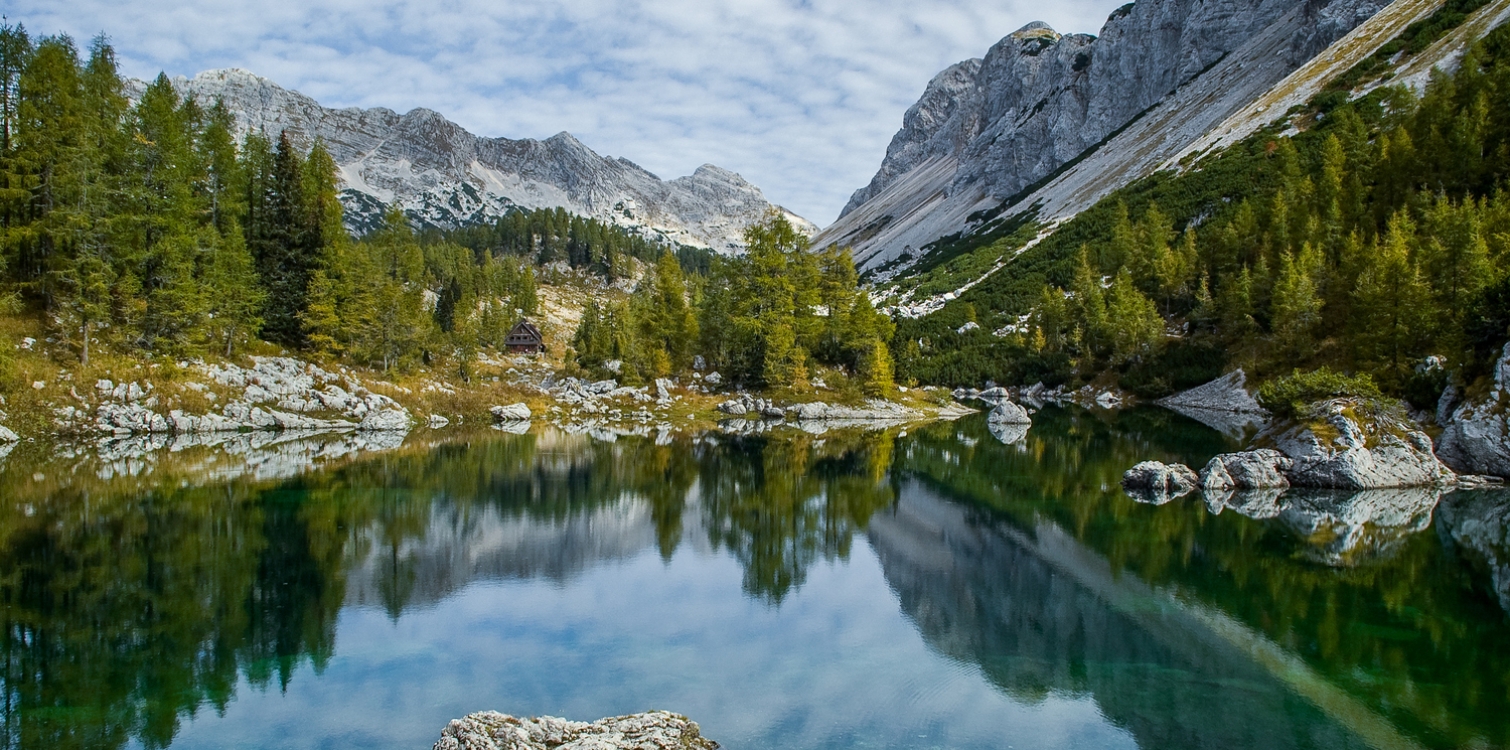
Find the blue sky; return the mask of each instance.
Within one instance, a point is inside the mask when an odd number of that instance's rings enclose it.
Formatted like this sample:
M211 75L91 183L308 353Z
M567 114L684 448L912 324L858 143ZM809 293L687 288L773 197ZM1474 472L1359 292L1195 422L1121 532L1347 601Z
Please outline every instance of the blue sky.
M566 3L484 0L256 0L3 0L4 13L36 34L65 32L84 43L101 30L111 36L129 76L187 75L219 67L242 67L336 107L432 108L480 135L545 138L565 129L602 154L625 157L666 178L688 174L704 162L732 169L761 187L769 198L823 226L835 219L851 192L870 181L903 114L935 73L956 61L983 55L992 43L1032 20L1045 20L1062 32L1095 32L1122 0L1059 0L1055 2L943 0L576 0Z

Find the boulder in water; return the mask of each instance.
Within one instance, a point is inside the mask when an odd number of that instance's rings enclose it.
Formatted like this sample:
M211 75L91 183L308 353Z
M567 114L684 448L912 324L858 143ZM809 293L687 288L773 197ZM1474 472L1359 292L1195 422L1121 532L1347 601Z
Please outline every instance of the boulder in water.
M663 711L658 711L601 719L592 723L571 721L553 717L519 718L488 710L450 721L432 750L538 750L574 748L597 750L639 750L647 748L662 750L716 750L720 744L702 736L698 725L684 716Z
M1014 424L1031 425L1032 421L1025 409L1021 406L1013 402L1004 400L997 404L988 415L988 422L995 424Z
M1122 487L1137 499L1156 504L1160 504L1189 493L1198 486L1198 477L1192 469L1182 464L1166 464L1155 461L1146 461L1138 464L1123 474Z
M1280 488L1288 488L1290 483L1284 474L1294 462L1278 451L1270 449L1220 455L1211 459L1201 472L1199 482L1202 488L1213 491Z

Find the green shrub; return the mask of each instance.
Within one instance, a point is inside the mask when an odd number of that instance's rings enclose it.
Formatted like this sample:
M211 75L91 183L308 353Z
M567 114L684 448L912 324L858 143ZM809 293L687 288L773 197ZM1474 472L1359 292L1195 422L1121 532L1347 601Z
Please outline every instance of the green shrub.
M1340 397L1354 397L1380 401L1385 400L1383 395L1371 377L1367 375L1351 376L1324 368L1304 373L1296 370L1290 375L1265 383L1259 390L1258 399L1263 406L1277 416L1294 418L1305 414L1312 403Z

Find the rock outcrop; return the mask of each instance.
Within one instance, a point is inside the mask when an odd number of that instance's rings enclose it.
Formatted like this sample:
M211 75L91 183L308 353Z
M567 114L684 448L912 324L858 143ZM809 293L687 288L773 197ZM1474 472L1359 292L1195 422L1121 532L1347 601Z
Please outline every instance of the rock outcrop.
M1454 481L1455 473L1435 457L1431 438L1403 420L1375 410L1365 400L1343 398L1327 401L1312 407L1309 419L1274 425L1259 438L1286 455L1292 462L1285 475L1292 486L1354 490L1445 485Z
M528 422L532 416L531 411L526 404L518 403L505 406L492 406L490 411L496 422Z
M1277 450L1259 448L1259 450L1215 456L1199 473L1199 486L1212 491L1231 490L1280 489L1291 486L1286 474L1293 466L1293 461Z
M318 137L326 144L340 169L341 198L349 228L361 232L379 225L388 206L397 203L416 223L443 228L488 222L516 208L557 208L634 230L649 238L731 252L742 249L742 231L774 208L757 187L732 172L707 164L689 176L666 181L625 159L600 156L566 132L541 141L478 137L433 111L419 108L402 115L387 109L329 109L308 97L241 69L210 70L174 83L206 104L221 100L231 110L240 132L263 132L274 139L284 131L302 148ZM806 234L817 228L787 211L788 218Z
M62 432L126 435L155 434L197 434L248 431L307 431L348 430L405 432L414 423L408 410L391 398L372 392L357 379L333 373L299 360L285 357L252 357L253 365L247 369L234 364L194 366L199 375L236 395L229 402L197 415L176 409L161 414L160 400L151 383L99 381L94 386L100 402L93 412L74 406L60 407L55 414L55 422ZM214 402L214 392L204 383L190 381L189 388L203 392Z
M1470 474L1485 474L1510 478L1510 344L1507 344L1494 372L1494 385L1485 397L1469 400L1452 410L1436 443L1436 452L1443 462L1458 472Z
M1089 177L1065 192L1078 192L1076 199L1047 207L1053 218L1072 214L1115 187L1147 174L1244 107L1388 4L1387 0L1140 0L1114 11L1097 36L1058 33L1041 23L1031 24L1003 38L981 59L964 61L938 74L905 116L874 179L854 194L839 220L820 234L815 245L853 245L857 262L867 270L904 257L919 257L927 244L953 232L974 230L1003 209L1021 210L1035 203L1028 190L1074 160L1105 155L1114 163L1083 170Z
M1245 371L1240 368L1211 382L1159 400L1155 403L1213 428L1230 437L1241 438L1263 428L1270 418L1269 412L1261 406L1248 388Z
M476 713L450 722L434 745L433 750L716 750L718 743L702 736L698 725L684 716L663 711L656 711L603 719L590 723L565 720L553 717L519 718L492 711Z

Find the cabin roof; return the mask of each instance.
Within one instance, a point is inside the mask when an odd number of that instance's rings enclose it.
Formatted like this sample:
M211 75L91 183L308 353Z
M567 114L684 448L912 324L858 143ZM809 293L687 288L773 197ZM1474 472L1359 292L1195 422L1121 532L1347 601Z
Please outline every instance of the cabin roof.
M543 335L537 326L527 319L523 319L514 326L508 335L511 340L516 337L527 338L536 341L543 341Z

